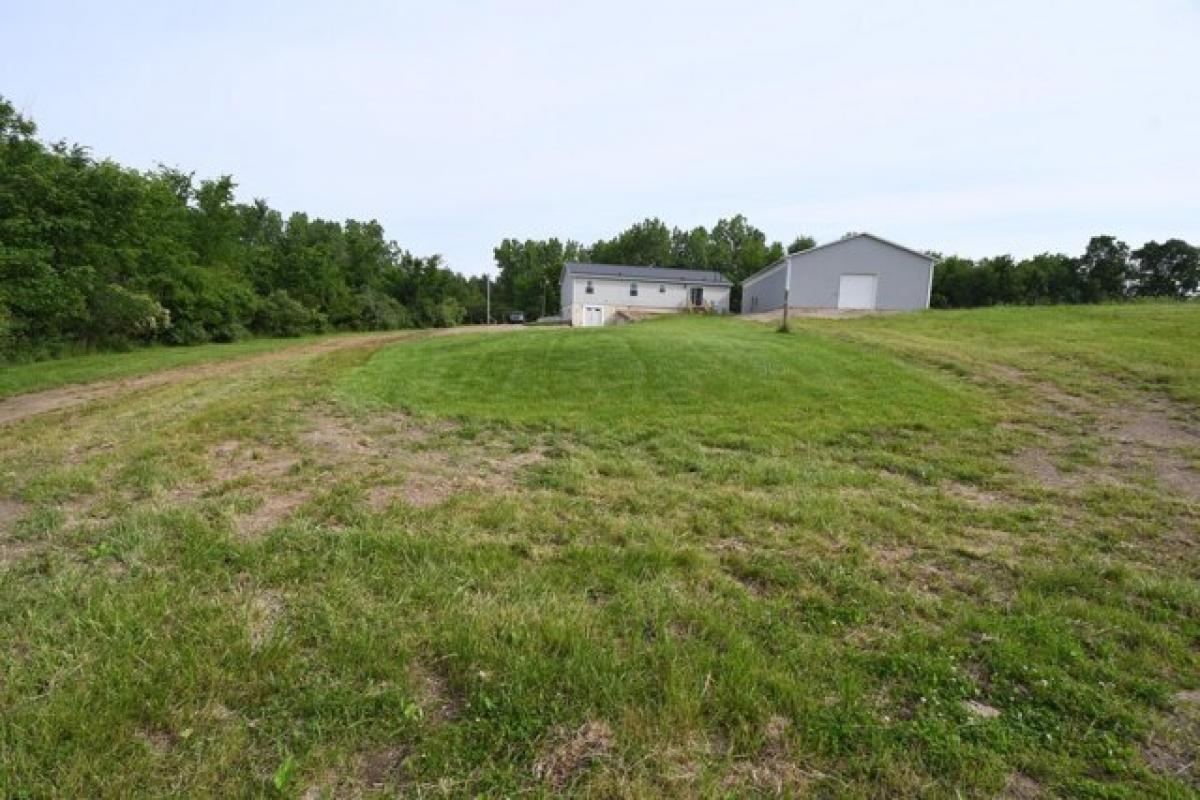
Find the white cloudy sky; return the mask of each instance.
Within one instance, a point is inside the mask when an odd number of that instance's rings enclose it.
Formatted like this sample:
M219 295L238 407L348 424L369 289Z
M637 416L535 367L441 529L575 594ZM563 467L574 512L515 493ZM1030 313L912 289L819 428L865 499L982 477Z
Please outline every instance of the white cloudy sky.
M419 253L441 252L460 271L492 270L491 248L503 237L559 236L589 242L650 215L687 227L741 211L773 238L787 240L800 231L828 241L848 230L869 230L915 247L974 256L1058 249L1077 253L1092 233L1112 233L1133 242L1177 236L1200 242L1200 2L1193 0L932 0L598 2L304 2L4 3L0 10L0 91L39 123L44 137L86 143L98 154L144 169L163 161L208 176L233 173L242 198L264 197L277 207L333 218L378 218L399 243Z

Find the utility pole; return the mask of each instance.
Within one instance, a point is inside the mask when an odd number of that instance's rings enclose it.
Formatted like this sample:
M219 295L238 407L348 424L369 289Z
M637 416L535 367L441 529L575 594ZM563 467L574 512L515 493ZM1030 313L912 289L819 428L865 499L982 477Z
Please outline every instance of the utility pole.
M542 300L541 317L545 317L546 313L547 294L548 286L548 280L543 276L543 291Z
M486 301L486 324L491 325L490 304L490 276L485 273Z

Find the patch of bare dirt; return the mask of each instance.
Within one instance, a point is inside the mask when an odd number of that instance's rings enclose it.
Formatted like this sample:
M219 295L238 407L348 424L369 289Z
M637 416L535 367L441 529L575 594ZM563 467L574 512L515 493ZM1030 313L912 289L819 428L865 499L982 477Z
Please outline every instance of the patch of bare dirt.
M756 758L736 760L722 782L725 791L737 793L749 789L759 793L767 793L779 796L795 796L803 791L812 776L796 764L785 737L791 722L782 716L773 716L766 723L763 733L765 743Z
M1086 414L1092 410L1092 406L1087 399L1075 394L1069 393L1053 382L1039 378L1034 374L1008 364L972 362L969 374L982 384L1005 384L1029 391L1044 405L1054 408L1060 413L1077 414Z
M1047 381L1036 381L1034 385L1035 390L1046 402L1064 412L1075 415L1088 415L1096 412L1096 405L1084 397L1066 392L1055 384Z
M668 744L658 749L649 756L656 763L661 764L667 781L678 789L673 795L687 797L696 795L695 786L703 775L706 765L715 761L715 755L718 749L711 740L692 734L681 742Z
M943 488L946 493L971 505L981 508L991 508L1004 505L1006 501L1003 495L980 488L976 486L955 481L949 481L943 484Z
M132 378L75 385L20 395L0 400L0 426L17 422L42 414L82 405L136 391L180 383L188 380L218 377L235 374L248 368L319 355L352 348L376 347L403 339L480 332L498 332L524 329L523 326L495 325L491 326L467 326L418 332L411 331L379 333L337 337L231 360L166 369Z
M309 416L300 451L262 442L227 439L210 446L205 454L209 475L164 492L156 501L172 506L187 505L203 497L235 490L260 497L257 507L234 515L235 532L244 537L261 536L288 518L313 498L320 487L309 478L311 462L334 476L356 476L369 484L366 501L373 510L385 510L399 501L414 507L435 506L464 491L507 492L516 485L518 472L545 459L545 448L517 451L501 446L459 441L455 436L431 444L431 438L455 431L455 423L419 421L402 413L379 414L359 421L324 410ZM101 522L103 510L95 496L69 502L61 508L71 525ZM0 501L0 532L19 506Z
M1191 690L1177 693L1171 697L1171 707L1141 747L1143 758L1150 767L1161 774L1184 781L1194 788L1200 787L1200 691Z
M314 418L312 427L301 436L302 440L313 447L339 457L353 457L373 454L376 448L374 440L366 432L355 427L347 420L331 416L319 416Z
M255 536L266 532L284 520L311 498L311 492L303 488L285 489L276 485L279 480L287 477L299 463L299 457L293 452L267 444L230 439L218 443L209 448L206 454L210 475L206 480L189 483L175 488L166 493L165 502L173 506L191 503L211 492L229 484L245 485L260 495L261 501L253 510L237 514L234 519L234 527L241 536Z
M371 789L382 789L393 786L401 780L404 763L409 753L409 748L401 746L380 748L360 757L356 777L359 784Z
M961 562L946 558L935 560L936 552L918 550L910 546L895 544L878 544L869 546L869 558L888 575L888 580L923 600L936 601L951 593L978 597L985 594L991 601L1001 598L1010 591L1009 582L1002 579L1007 551L1007 536L998 542L978 533L966 555L974 562L971 568L964 568ZM990 567L995 562L1001 569L990 569L985 572L982 567ZM980 579L983 574L988 576L988 580ZM968 529L977 532L984 529Z
M736 564L726 565L729 576L751 596L757 598L768 597L778 588L769 581L753 573L742 568Z
M359 421L326 413L314 416L302 440L315 450L317 461L337 466L340 472L350 471L365 475L387 475L368 489L366 502L374 510L382 512L398 502L417 507L430 507L444 502L454 495L466 491L504 492L512 488L520 471L545 459L545 449L517 451L474 443L451 441L431 443L434 437L455 430L454 423L420 421L403 414L385 414Z
M9 499L0 499L0 534L11 530L28 511L27 505L21 501Z
M416 477L401 485L377 485L368 490L367 503L375 511L385 511L399 502L421 508L435 506L448 499L454 492L449 485L429 478Z
M989 720L997 718L1001 715L1001 711L995 707L979 701L973 700L967 700L962 703L964 709L970 714L975 717L984 720Z
M1005 786L998 796L999 800L1037 800L1045 795L1040 784L1028 776L1015 771L1008 776Z
M161 756L166 754L179 742L180 737L172 731L159 727L144 727L138 731L138 735L154 753Z
M118 442L111 440L103 440L98 442L76 443L68 447L64 455L63 463L70 465L78 465L83 463L95 454L115 449Z
M426 507L439 504L464 491L503 492L513 488L517 472L523 468L540 462L544 457L540 451L536 452L496 455L426 451L405 460L405 483L400 486L375 486L371 491L371 505L378 510L384 509L398 499L403 499L407 504L418 507Z
M1161 400L1147 402L1143 406L1118 409L1104 415L1101 421L1102 434L1109 440L1104 455L1111 463L1148 469L1159 485L1172 493L1194 502L1200 502L1200 476L1184 453L1191 451L1200 451L1200 421L1180 408Z
M1156 479L1158 483L1178 495L1185 497L1193 502L1200 503L1200 474L1187 461L1174 455L1168 454L1159 457L1155 462L1156 472Z
M295 454L265 445L246 443L239 440L227 440L209 448L208 457L214 479L218 484L246 478L253 480L272 480L287 474L299 461Z
M1200 476L1184 453L1200 449L1200 423L1195 412L1161 398L1144 398L1116 406L1065 392L1050 382L1033 380L1022 374L1014 381L1024 383L1039 399L1045 413L1075 425L1081 435L1097 435L1102 441L1100 464L1067 474L1055 465L1054 450L1065 446L1060 437L1047 435L1044 443L1021 452L1012 460L1015 467L1040 485L1055 490L1072 491L1099 483L1114 485L1128 484L1138 471L1147 471L1161 488L1172 494L1194 502L1200 502Z
M1156 447L1172 448L1182 446L1200 449L1200 427L1179 409L1163 401L1150 401L1141 407L1118 409L1111 418L1105 420L1107 434L1121 444L1141 444Z
M608 755L613 746L613 734L608 725L601 721L589 721L573 732L560 729L556 731L548 747L533 764L533 776L556 790L562 790L578 776L588 769L592 764Z
M409 669L409 683L416 695L418 703L427 719L437 722L452 720L460 715L463 705L462 701L451 691L447 681L439 672L414 662Z
M991 528L969 527L962 532L961 537L963 541L954 545L953 552L971 559L1009 565L1011 557L1015 555L1018 545L1018 539L1010 532Z
M37 552L40 548L31 542L0 538L0 567L5 567L19 563Z
M247 513L237 515L235 525L239 534L251 537L266 533L293 513L310 499L310 493L304 489L287 492L267 494L257 508Z
M284 597L279 592L273 591L257 592L252 596L249 603L247 625L252 650L258 651L270 637L276 628L279 620L285 609Z
M355 756L342 771L329 770L323 773L299 795L304 800L319 800L323 798L355 798L385 796L406 796L379 793L399 790L405 782L404 765L411 751L407 745L394 745L376 748Z
M736 538L723 537L709 542L705 545L709 549L718 552L743 553L749 552L751 548L746 541Z
M1080 488L1087 483L1088 476L1080 472L1066 472L1059 469L1051 452L1045 448L1035 447L1024 450L1013 459L1014 466L1021 472L1032 479L1041 487L1058 490L1064 490Z
M875 545L870 547L872 556L880 566L890 570L911 561L915 551L911 546L903 545Z
M8 499L0 499L0 567L18 563L35 552L38 548L31 542L15 539L11 535L17 524L25 515L28 511L28 506L20 501Z

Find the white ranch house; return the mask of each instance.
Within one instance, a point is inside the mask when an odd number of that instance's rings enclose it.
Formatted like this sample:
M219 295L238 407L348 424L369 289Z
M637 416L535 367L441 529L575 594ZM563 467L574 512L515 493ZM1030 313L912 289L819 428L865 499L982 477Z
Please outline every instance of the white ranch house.
M678 312L693 309L702 309L717 313L728 313L732 284L718 272L684 269L595 264L570 262L564 265L561 275L561 313L564 320L575 326L598 326L612 323L624 312L637 314Z

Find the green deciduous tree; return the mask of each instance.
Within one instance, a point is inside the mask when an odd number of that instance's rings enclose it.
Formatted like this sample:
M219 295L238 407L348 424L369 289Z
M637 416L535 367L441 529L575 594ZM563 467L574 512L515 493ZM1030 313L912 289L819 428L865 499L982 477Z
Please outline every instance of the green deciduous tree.
M805 235L799 235L787 246L787 253L792 254L804 251L812 248L816 246L816 241L813 237Z
M1078 261L1078 269L1082 282L1082 294L1085 301L1094 302L1125 298L1130 292L1130 283L1133 273L1129 247L1123 242L1112 236L1094 236L1089 242L1085 251Z
M582 254L577 243L571 241L563 242L554 238L547 240L527 240L505 239L493 251L499 271L493 296L493 316L502 317L511 311L521 311L529 318L558 313L560 306L560 280L562 267L566 261L591 258L590 254Z
M1136 266L1135 292L1138 296L1187 298L1195 295L1200 288L1200 248L1195 247L1180 239L1171 239L1161 243L1150 241L1133 254Z

